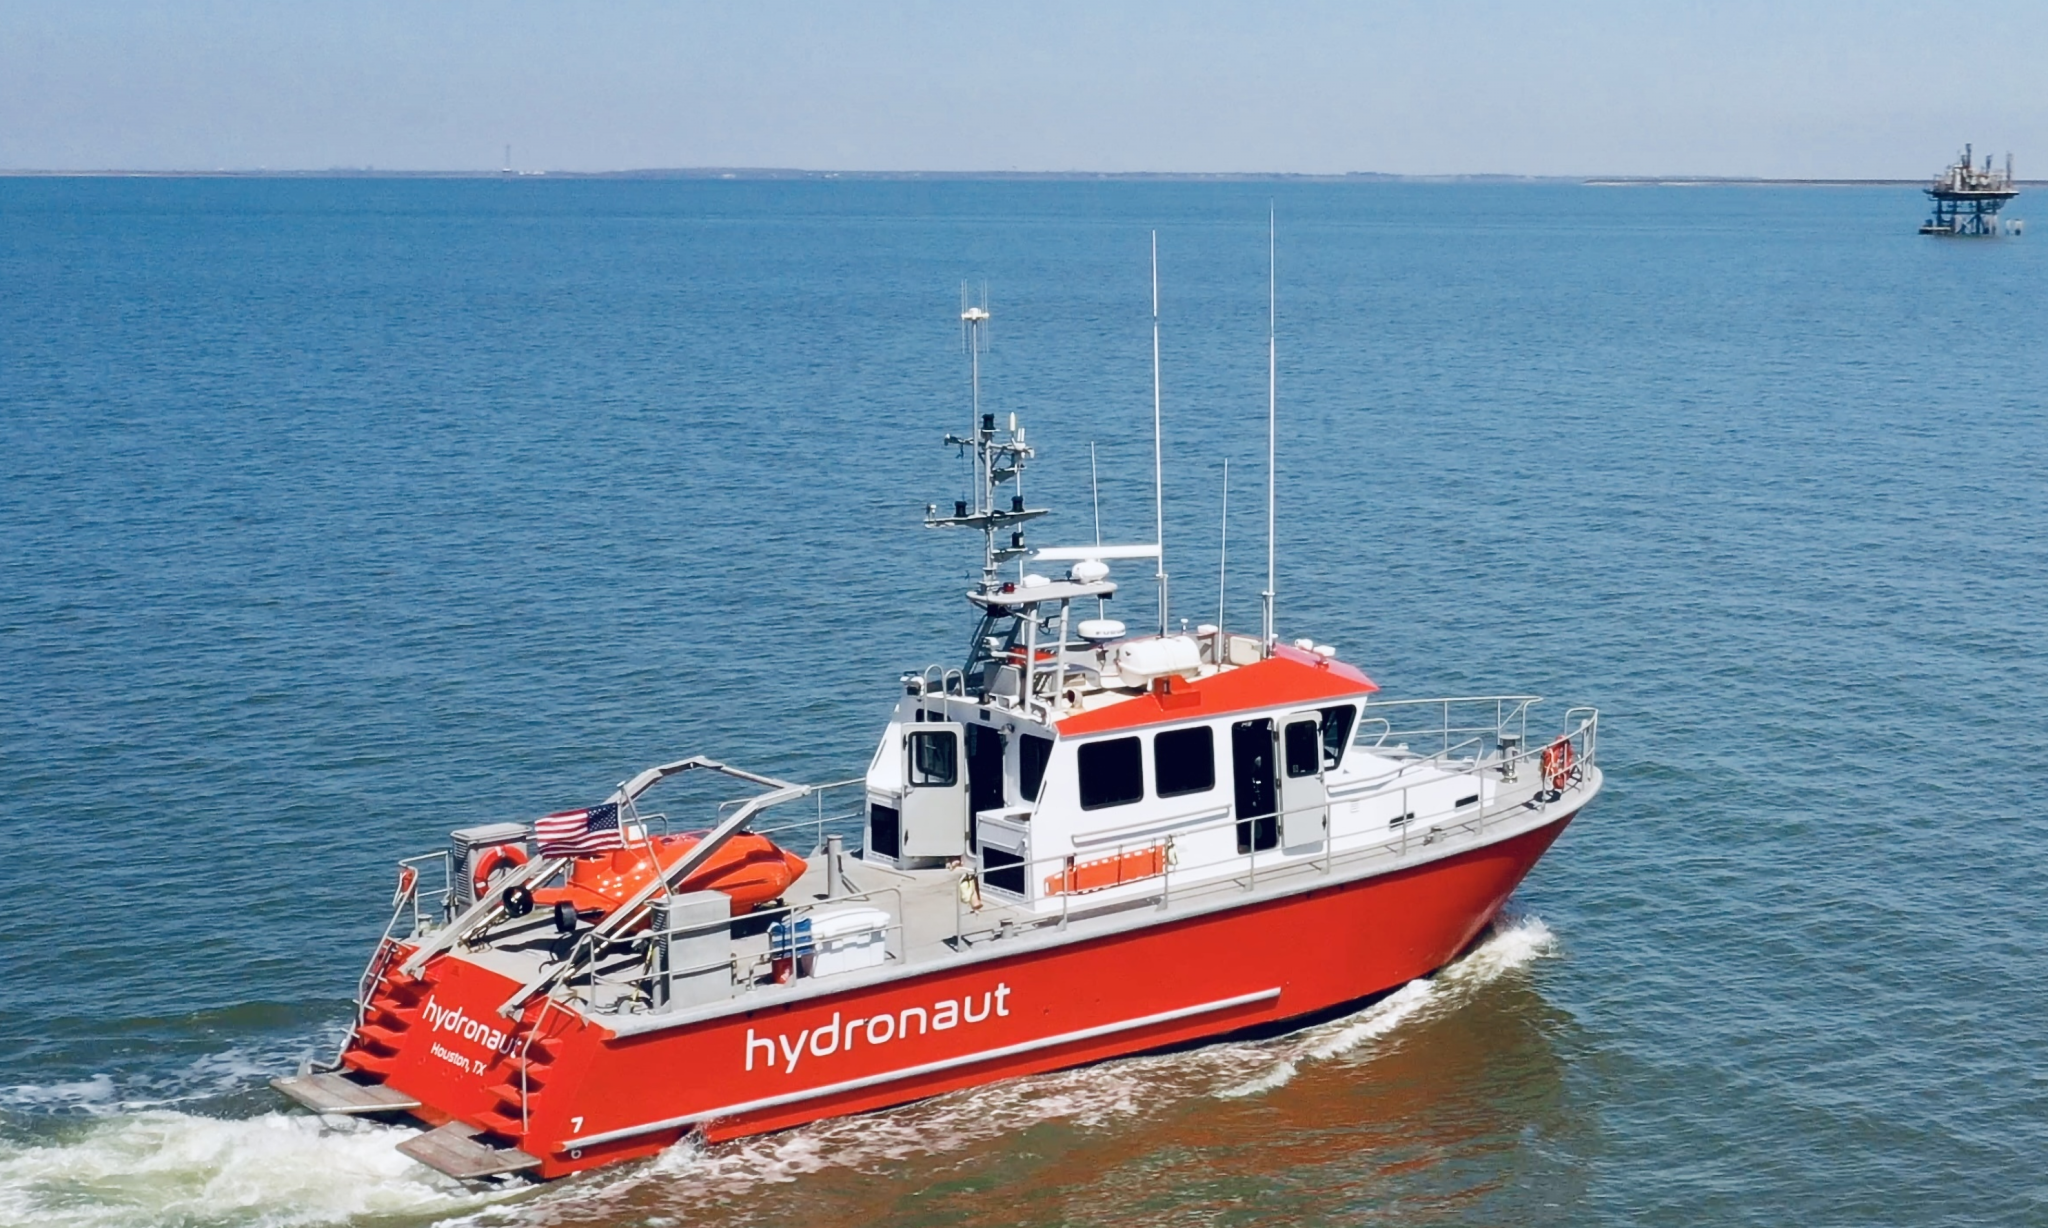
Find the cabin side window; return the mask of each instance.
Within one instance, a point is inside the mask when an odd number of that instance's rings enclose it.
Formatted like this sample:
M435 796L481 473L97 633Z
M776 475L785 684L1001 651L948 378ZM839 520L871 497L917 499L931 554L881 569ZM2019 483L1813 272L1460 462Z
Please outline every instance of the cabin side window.
M1040 794L1046 769L1050 759L1054 743L1052 739L1032 734L1027 733L1019 735L1019 780L1020 802L1036 803Z
M1207 725L1193 728L1163 732L1155 736L1153 749L1155 794L1161 799L1211 791L1215 785L1215 767L1212 731Z
M952 787L958 783L958 742L953 730L911 733L910 784L919 787Z
M1318 723L1301 720L1286 724L1283 730L1285 770L1289 778L1313 777L1323 770L1322 740Z
M1087 810L1123 805L1141 800L1144 792L1140 738L1132 736L1081 744L1077 753L1081 808Z
M1331 769L1339 767L1347 750L1358 712L1356 705L1345 704L1320 709L1323 756L1325 767Z

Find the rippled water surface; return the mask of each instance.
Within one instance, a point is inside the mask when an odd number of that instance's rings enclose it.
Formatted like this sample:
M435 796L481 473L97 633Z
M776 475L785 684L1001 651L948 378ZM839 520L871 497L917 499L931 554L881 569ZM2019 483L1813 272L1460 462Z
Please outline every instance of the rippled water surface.
M28 180L0 180L0 832L0 1222L77 1224L2015 1223L2048 1221L2042 812L2027 802L2043 744L2048 256L2036 237L1973 244L1920 239L1910 190L1622 189L1537 186ZM986 279L996 320L987 407L1021 414L1042 454L1030 488L1059 510L1040 538L1088 534L1088 443L1098 443L1106 535L1149 531L1148 229L1162 254L1169 552L1180 614L1214 618L1220 466L1232 465L1230 622L1256 625L1265 379L1265 208L1280 214L1280 630L1335 643L1395 696L1523 690L1600 707L1608 791L1531 875L1496 934L1440 975L1312 1031L1004 1084L878 1115L655 1159L507 1198L468 1195L397 1156L391 1127L339 1130L279 1106L262 1081L334 1042L400 854L435 847L448 828L592 799L647 762L698 752L813 781L861 770L901 671L954 655L974 543L918 527L923 505L965 493L941 434L966 422L957 285Z

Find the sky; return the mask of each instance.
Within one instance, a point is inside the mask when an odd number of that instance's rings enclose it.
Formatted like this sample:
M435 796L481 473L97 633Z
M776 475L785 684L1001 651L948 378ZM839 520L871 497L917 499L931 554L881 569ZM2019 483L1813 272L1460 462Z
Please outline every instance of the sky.
M1920 178L1934 172L1964 144L2015 158L2022 178L2048 172L2048 1L1982 0L1966 5L1845 1L1365 0L1343 4L968 3L710 4L347 0L336 4L0 0L0 170L496 169L508 144L518 168L584 171L706 167L879 171L1231 172Z

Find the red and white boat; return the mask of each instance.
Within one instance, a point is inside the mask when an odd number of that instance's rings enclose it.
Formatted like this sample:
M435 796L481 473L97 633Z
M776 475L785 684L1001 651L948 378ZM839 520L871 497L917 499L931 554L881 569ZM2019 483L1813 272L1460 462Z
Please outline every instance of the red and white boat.
M1329 646L1273 634L1269 583L1262 634L1169 627L1160 545L1029 548L1019 476L1033 453L1020 427L979 411L977 362L972 430L949 438L978 463L977 494L926 522L982 530L984 579L966 598L978 620L963 661L907 675L865 777L822 787L792 783L696 757L646 769L590 809L456 831L449 849L403 860L392 919L359 984L357 1016L336 1061L275 1084L317 1112L410 1116L429 1126L400 1149L456 1178L554 1177L659 1151L692 1134L716 1141L894 1105L974 1085L1327 1016L1440 968L1478 938L1537 859L1600 788L1594 710L1579 707L1532 741L1533 696L1391 701ZM673 834L647 796L659 781L685 772L721 774L749 787L706 830ZM1111 566L1149 560L1160 590L1159 629L1135 634L1102 612L1118 589ZM802 800L801 819L777 827L777 809ZM976 335L988 313L962 312Z

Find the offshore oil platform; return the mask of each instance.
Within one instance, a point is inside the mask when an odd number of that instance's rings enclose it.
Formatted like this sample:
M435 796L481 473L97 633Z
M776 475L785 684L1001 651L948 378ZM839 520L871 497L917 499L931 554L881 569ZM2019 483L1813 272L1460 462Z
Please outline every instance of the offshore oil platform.
M1962 159L1945 169L1925 191L1934 203L1932 216L1920 227L1919 234L1959 237L1991 237L2000 234L1998 215L2003 206L2019 194L2012 172L2012 160L2009 152L2003 172L1994 170L1988 154L1980 168L1975 164L1972 146L1966 145ZM2017 220L2007 223L2010 233L2019 234L2020 224Z

